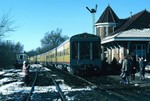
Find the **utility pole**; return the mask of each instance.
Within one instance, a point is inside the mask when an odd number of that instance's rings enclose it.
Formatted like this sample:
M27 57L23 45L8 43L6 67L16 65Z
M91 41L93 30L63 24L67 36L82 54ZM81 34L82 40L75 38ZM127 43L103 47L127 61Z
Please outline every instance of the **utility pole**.
M93 26L92 24L93 34L95 34L95 14L97 10L97 3L94 10L93 8L91 9L90 9L87 7L86 7L88 11L92 14L93 18L92 17L93 21L92 19Z

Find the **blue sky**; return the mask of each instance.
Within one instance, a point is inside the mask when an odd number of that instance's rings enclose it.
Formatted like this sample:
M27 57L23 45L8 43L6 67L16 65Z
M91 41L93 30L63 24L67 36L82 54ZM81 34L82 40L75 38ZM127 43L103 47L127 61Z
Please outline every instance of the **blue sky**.
M114 11L118 16L120 18L126 18L130 16L130 11L133 14L137 13L145 9L149 10L150 12L150 0L0 0L0 15L7 13L10 9L10 14L14 23L14 26L18 26L15 32L9 33L9 37L5 38L5 40L11 40L14 42L19 42L23 44L24 46L24 50L27 51L34 49L41 46L41 42L40 41L44 36L47 31L50 31L55 30L58 28L62 29L62 34L70 37L71 36L79 33L86 32L92 33L92 16L86 8L86 6L90 8L95 8L96 3L98 5L97 12L95 16L95 21L97 21L100 16L105 9L108 5L109 4Z

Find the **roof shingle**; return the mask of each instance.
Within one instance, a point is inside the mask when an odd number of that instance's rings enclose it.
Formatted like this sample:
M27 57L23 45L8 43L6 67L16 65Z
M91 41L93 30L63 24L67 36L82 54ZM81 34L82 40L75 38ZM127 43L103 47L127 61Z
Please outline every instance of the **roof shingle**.
M119 23L120 21L118 17L115 13L111 8L109 5L108 6L104 11L102 15L100 17L96 23L104 23L107 22L105 23L112 22Z
M132 17L128 19L129 20L124 23L126 24L124 24L114 32L114 34L117 33L128 30L133 29L137 29L150 28L150 19L149 21L150 17L150 13L146 10L144 10L140 12L132 16Z

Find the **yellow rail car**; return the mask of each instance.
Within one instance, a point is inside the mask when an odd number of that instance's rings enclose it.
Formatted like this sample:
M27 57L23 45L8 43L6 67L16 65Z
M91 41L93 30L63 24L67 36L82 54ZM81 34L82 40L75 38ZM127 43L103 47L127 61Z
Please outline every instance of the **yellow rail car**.
M56 62L58 63L65 64L70 64L70 43L68 39L67 41L66 41L59 46L58 46L56 51L57 53L57 57L55 58L57 58Z

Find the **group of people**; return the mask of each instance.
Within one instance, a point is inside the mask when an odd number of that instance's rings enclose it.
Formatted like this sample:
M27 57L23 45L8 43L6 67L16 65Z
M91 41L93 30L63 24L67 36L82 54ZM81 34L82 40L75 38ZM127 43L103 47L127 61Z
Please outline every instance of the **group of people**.
M121 79L122 79L120 83L129 84L130 84L129 76L131 76L131 80L135 80L135 75L137 68L137 66L136 59L130 56L126 57L125 55L122 60L121 58L121 61L118 62L120 63L122 68L121 69L121 75L120 73ZM28 61L24 61L23 64L22 71L23 69L24 77L24 81L25 85L28 85L29 83L29 70L30 66ZM145 80L145 70L144 61L142 57L139 57L138 59L138 63L139 67L138 65L140 72L140 80Z
M130 56L126 57L125 55L122 60L122 61L121 65L122 63L121 74L120 74L122 81L121 79L121 83L128 84L130 84L129 76L131 76L131 80L135 80L135 75L137 68L137 66L136 59ZM142 57L139 57L138 60L138 65L140 72L140 80L145 80L145 70L144 61Z

